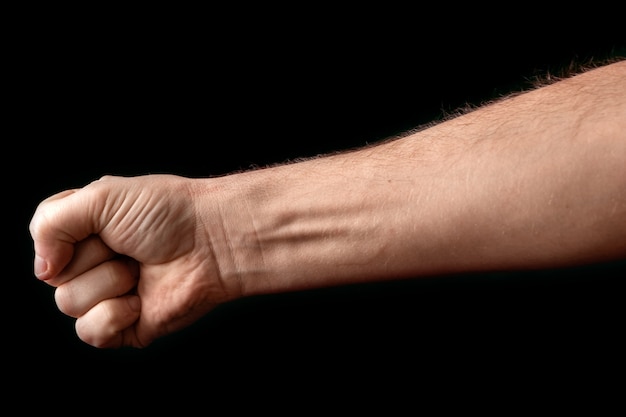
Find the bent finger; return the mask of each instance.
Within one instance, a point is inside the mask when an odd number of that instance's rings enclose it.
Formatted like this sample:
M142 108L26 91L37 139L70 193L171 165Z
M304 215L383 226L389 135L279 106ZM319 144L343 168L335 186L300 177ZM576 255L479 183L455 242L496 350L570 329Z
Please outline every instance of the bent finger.
M75 244L100 231L98 222L101 220L99 215L103 210L102 206L106 200L103 196L108 192L108 187L86 188L65 191L50 197L39 204L29 224L29 230L34 243L35 257L35 275L42 280L48 280L53 278L63 270L72 258Z
M134 334L133 324L137 321L140 315L141 306L141 302L139 297L135 295L129 295L120 297L108 299L99 303L82 316L77 319L75 325L76 334L81 340L90 345L99 348L117 348L125 346L131 346L140 347L136 341Z
M46 281L44 281L50 285L57 287L95 267L106 261L113 259L117 254L104 243L98 235L93 235L76 244L74 249L74 253L70 262L57 276Z
M64 313L73 317L79 317L99 303L104 300L117 297L127 293L136 286L139 274L138 265L134 260L120 258L102 263L58 287L55 292L55 300L58 308Z

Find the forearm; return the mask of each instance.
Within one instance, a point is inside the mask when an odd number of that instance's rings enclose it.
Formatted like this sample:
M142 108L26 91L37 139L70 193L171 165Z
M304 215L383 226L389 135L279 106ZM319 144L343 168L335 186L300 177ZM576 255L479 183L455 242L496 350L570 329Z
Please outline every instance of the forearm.
M372 280L468 271L546 267L617 258L626 254L626 61L587 72L576 77L484 107L403 138L361 150L225 177L198 181L214 190L211 212L223 232L210 236L223 280L239 282L244 294L275 292Z

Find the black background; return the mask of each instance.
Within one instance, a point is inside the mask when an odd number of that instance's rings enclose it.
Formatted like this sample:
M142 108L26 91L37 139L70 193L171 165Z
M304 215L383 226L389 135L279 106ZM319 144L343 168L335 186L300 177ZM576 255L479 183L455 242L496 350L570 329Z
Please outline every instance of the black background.
M563 29L538 20L517 25L502 17L476 19L460 24L424 12L418 15L325 11L278 11L266 9L234 13L186 11L85 12L77 19L56 10L53 20L43 11L24 19L18 30L8 83L15 91L6 115L11 127L8 139L16 151L5 151L5 176L10 186L4 201L12 237L6 262L15 266L7 277L3 339L8 381L18 391L63 397L88 395L99 404L115 396L159 404L165 392L183 403L191 398L224 401L218 392L238 393L243 397L263 391L268 403L298 396L301 406L343 396L348 388L359 387L354 402L373 402L382 389L398 389L398 397L410 402L424 400L424 392L482 387L481 399L495 392L529 397L549 396L555 386L591 387L606 382L605 375L623 370L623 284L626 268L624 261L559 270L464 275L355 286L245 299L224 305L193 326L144 350L100 350L87 346L74 335L73 320L60 314L53 302L53 290L32 276L32 246L26 226L38 202L56 192L85 184L105 174L130 175L165 172L191 176L210 176L363 145L436 119L466 103L477 104L527 87L535 75L556 71L572 62L624 54L625 36L611 22L590 37L580 20ZM139 392L155 389L149 398Z

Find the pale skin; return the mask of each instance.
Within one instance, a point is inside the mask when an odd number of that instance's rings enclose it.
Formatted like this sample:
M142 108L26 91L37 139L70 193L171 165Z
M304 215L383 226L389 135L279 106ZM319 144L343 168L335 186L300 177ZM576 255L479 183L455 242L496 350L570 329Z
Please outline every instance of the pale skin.
M573 77L483 106L470 112L376 145L302 161L211 178L189 178L172 175L149 175L134 177L104 177L80 189L64 191L41 202L29 223L35 251L35 276L56 288L55 300L61 312L76 318L77 337L98 348L146 347L156 339L182 329L210 312L215 306L242 297L364 282L479 271L550 268L626 258L626 60L587 70Z

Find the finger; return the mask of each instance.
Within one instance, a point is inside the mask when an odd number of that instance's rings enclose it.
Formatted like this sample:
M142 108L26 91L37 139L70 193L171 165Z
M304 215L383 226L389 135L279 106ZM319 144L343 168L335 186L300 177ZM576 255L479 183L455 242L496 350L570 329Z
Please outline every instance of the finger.
M71 260L67 266L56 276L46 281L49 284L53 286L59 286L104 262L112 259L118 255L112 250L97 235L93 235L78 243L74 247L74 252Z
M92 346L100 348L118 348L124 346L130 346L141 347L136 342L132 326L138 319L140 315L141 306L141 302L139 297L135 295L127 295L102 301L76 320L75 327L76 332L79 338L86 343Z
M53 278L65 267L72 257L75 243L84 239L90 235L98 233L98 216L102 211L102 206L104 199L98 197L97 192L107 192L100 187L87 187L77 190L70 190L59 193L44 200L37 207L29 225L29 230L33 239L35 252L34 270L35 274L39 279L46 280Z
M129 259L120 258L102 263L58 287L55 292L55 301L60 311L72 317L80 317L97 304L107 299L118 297L127 293L135 287L138 279L138 267L135 261Z
M43 200L43 202L51 202L55 200L63 198L78 191L78 189L69 189L57 193L50 196Z

